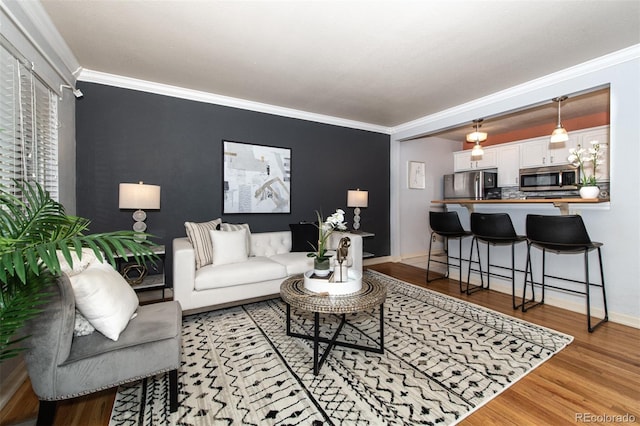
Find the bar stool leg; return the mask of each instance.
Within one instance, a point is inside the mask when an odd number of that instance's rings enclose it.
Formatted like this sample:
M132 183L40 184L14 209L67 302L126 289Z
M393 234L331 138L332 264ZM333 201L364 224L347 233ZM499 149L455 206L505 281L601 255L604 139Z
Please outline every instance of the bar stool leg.
M545 252L543 249L543 261L542 298L541 302L536 302L535 297L535 288L533 274L533 269L531 259L531 244L527 242L527 260L525 270L525 275L522 300L520 305L516 305L515 298L515 280L512 284L512 301L514 309L521 308L522 312L525 312L529 309L543 303L544 299L544 279L545 271L544 266ZM527 283L530 282L532 295L531 299L527 300L526 295ZM530 276L530 281L527 280Z
M430 242L428 254L428 260L426 276L426 284L436 280L447 278L449 277L449 271L450 267L449 258L449 252L448 248L449 242L449 238L444 236L444 249L446 257L446 272L444 276L431 279L429 279L430 266L432 249L432 243L435 232L432 231L430 237Z
M591 310L590 306L591 302L590 297L590 287L591 287L589 275L589 271L588 250L586 250L584 255L585 271L586 296L587 304L587 319L588 331L592 332L600 325L608 320L608 312L606 302L606 298L604 284L604 276L600 248L598 248L598 255L600 267L601 282L603 294L603 298L605 313L604 318L599 321L593 326L591 324Z
M428 260L426 278L426 282L428 283L432 281L432 280L429 279L430 266L431 258L431 254L433 242L434 232L432 231L430 235L430 242L428 254Z
M487 283L487 287L484 286L484 282L482 266L478 239L474 236L471 243L468 274L466 286L466 294L469 295L477 291L482 290L489 287ZM475 246L478 257L479 275L480 273L481 285L479 286L474 286L474 288L470 288L470 278L471 266L473 262L473 251L474 243L475 241ZM487 242L487 251L489 246Z

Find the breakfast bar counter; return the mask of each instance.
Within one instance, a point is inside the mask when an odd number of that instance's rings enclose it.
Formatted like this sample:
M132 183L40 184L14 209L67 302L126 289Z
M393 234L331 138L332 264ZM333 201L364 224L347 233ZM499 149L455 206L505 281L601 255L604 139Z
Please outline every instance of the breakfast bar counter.
M442 204L446 206L448 204L457 204L466 207L470 212L474 212L474 206L479 204L484 205L508 204L515 205L529 205L550 204L560 209L561 214L569 214L569 204L591 205L609 203L609 198L601 199L597 198L591 199L583 199L578 197L576 198L541 198L519 199L488 199L484 200L468 199L458 199L436 200L431 201L432 204Z

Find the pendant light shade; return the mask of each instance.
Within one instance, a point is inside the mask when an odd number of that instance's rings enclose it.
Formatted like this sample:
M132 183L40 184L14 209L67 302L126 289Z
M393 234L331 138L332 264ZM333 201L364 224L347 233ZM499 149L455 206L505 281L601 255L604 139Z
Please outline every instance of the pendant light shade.
M483 119L477 119L473 121L475 125L475 130L471 133L467 134L466 137L467 142L476 142L472 150L471 155L472 159L478 159L482 157L484 152L480 143L481 142L486 140L489 135L485 132L480 132L479 128Z
M550 139L550 143L560 143L568 141L569 137L567 132L564 128L561 123L561 102L567 99L567 96L561 96L563 97L554 98L553 101L558 103L558 115L557 126L552 133Z
M475 124L475 128L474 132L472 132L466 135L466 141L469 142L475 142L477 146L479 142L483 142L487 139L488 135L486 132L481 132L479 131L480 123L484 120L482 119L478 119L473 121Z
M482 157L484 152L480 144L478 143L476 143L471 152L472 159L476 158L477 157Z

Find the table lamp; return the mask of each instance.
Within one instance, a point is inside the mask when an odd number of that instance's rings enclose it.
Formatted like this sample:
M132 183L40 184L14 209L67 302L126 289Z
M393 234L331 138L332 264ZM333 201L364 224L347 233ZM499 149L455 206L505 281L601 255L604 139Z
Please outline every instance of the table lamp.
M144 184L141 180L139 183L119 183L119 209L136 209L132 216L134 220L133 229L135 232L144 233L148 226L145 224L146 214L143 209L147 210L152 209L156 210L160 209L160 186Z
M360 227L360 208L364 208L368 207L368 191L362 191L359 189L354 190L348 190L347 201L347 207L354 207L354 214L353 229L357 231Z

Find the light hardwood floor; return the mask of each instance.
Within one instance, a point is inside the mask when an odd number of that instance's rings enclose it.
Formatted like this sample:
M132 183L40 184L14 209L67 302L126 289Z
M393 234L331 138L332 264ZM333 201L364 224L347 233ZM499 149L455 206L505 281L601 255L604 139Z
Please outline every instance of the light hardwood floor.
M576 338L570 345L464 420L460 425L503 425L507 424L528 425L601 424L624 423L614 416L630 416L640 423L640 330L607 322L593 333L586 332L586 320L583 315L546 305L541 306L524 313L512 309L510 295L489 291L480 292L470 296L460 295L457 282L444 279L425 284L425 270L401 263L385 263L368 267L402 280L487 307L491 309L572 335ZM61 403L57 413L55 425L80 426L107 425L115 393L114 389L89 396ZM38 403L27 381L0 413L0 425L11 425L36 416Z

